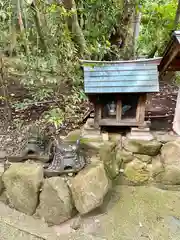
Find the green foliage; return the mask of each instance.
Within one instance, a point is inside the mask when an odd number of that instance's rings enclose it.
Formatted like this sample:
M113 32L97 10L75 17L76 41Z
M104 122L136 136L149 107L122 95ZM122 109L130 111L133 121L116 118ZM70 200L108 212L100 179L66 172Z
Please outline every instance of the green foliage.
M142 20L140 36L138 42L138 54L141 55L149 55L156 45L158 49L157 54L157 56L161 55L164 50L165 45L169 40L169 38L171 34L174 29L174 21L176 13L177 5L177 0L156 0L152 2L152 1L145 0L140 3L142 4L140 10L142 13Z
M87 39L89 51L93 59L98 60L102 60L105 55L111 51L111 44L109 40L111 34L115 31L114 27L118 24L120 25L119 18L121 15L123 10L123 6L122 1L113 0L105 0L107 1L99 0L90 0L84 1L80 0L78 3L78 10L80 22L86 39Z
M44 117L44 118L47 123L54 124L55 128L57 129L62 125L64 120L65 114L62 110L58 108L55 108L47 112L45 112Z
M16 58L12 66L8 66L8 76L16 76L16 80L20 82L27 92L26 98L15 100L11 105L17 110L26 110L31 105L36 105L36 103L51 100L55 102L58 99L63 99L63 104L45 113L44 117L47 122L54 123L56 127L62 124L65 118L72 117L77 118L77 110L82 102L88 100L83 90L83 76L79 61L80 54L78 46L73 37L73 29L70 31L68 19L74 20L75 7L72 11L64 7L63 2L57 1L44 1L40 0L36 1L23 0L15 1L0 0L0 51L6 54ZM164 49L165 44L169 39L170 34L174 28L174 22L177 6L177 0L156 0L152 1L144 0L130 0L126 1L120 0L76 0L76 4L78 21L86 42L87 52L84 56L95 60L127 59L132 56L133 20L134 14L140 11L142 14L140 29L140 35L137 44L137 55L148 55L155 50L156 55L160 56ZM119 42L123 41L122 46L113 42L112 36L115 36ZM10 57L8 61L13 60Z

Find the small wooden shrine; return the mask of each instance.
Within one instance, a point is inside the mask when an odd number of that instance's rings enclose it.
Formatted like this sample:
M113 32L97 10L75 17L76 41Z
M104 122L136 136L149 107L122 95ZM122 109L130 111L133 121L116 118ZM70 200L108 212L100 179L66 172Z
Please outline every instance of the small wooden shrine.
M153 59L145 59L129 61L105 62L90 61L82 60L84 72L84 89L90 101L94 104L95 114L94 122L96 127L105 126L121 126L138 127L145 126L145 111L146 97L147 93L159 92L159 83L157 66L159 62L159 58L155 58Z

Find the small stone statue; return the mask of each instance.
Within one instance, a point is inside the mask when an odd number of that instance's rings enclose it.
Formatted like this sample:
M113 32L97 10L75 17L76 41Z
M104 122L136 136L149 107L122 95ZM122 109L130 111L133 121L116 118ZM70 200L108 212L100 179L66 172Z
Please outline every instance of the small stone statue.
M108 109L108 113L111 117L112 116L116 115L116 105L114 101L111 102L111 103L107 105Z
M80 148L80 142L78 141L75 143L70 143L66 142L62 143L57 143L57 141L55 146L53 146L54 155L53 160L47 168L46 167L44 171L46 176L48 177L57 176L63 173L75 173L81 170L85 165L85 158Z

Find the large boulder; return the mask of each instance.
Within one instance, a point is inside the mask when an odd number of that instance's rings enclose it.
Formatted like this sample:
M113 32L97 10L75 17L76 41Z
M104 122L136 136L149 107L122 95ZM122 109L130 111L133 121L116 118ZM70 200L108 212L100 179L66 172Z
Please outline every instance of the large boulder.
M131 162L134 158L133 154L130 152L128 152L124 150L118 149L116 155L116 159L121 159L122 162L126 164L127 163Z
M104 144L101 139L101 141L100 141L92 139L81 139L81 145L85 152L91 153L90 154L90 155L94 155L98 154L101 148Z
M37 205L38 204L39 192L43 178L43 168L41 165L34 163L33 164L29 163L15 163L10 166L8 170L4 173L3 178L2 177L6 191L6 194L8 198L9 204L16 209L24 213L31 215L34 213Z
M0 195L3 191L4 185L3 183L2 176L4 172L4 165L2 164L0 164Z
M128 183L135 185L140 185L145 183L148 182L150 175L148 170L147 169L147 165L139 160L138 159L134 159L133 161L127 164L124 171L124 175Z
M135 157L139 159L141 161L145 163L150 164L152 161L152 157L147 155L139 154L135 154Z
M153 132L153 134L157 141L162 142L164 144L168 142L170 142L178 140L179 136L176 135L170 132Z
M175 166L180 168L180 141L172 141L174 142L169 142L165 144L164 145L161 150L161 155L163 162L165 166L170 165L175 165Z
M113 142L117 142L118 145L121 145L122 141L122 137L120 133L108 133L109 137L109 140Z
M43 187L40 196L40 203L37 209L37 215L44 219L48 224L53 224L57 225L67 220L72 217L73 213L73 204L71 194L67 184L64 179L63 179L59 177L51 177L53 178L45 179L44 182Z
M161 172L160 172L155 176L154 177L156 183L166 186L170 185L171 186L176 185L180 185L180 171L179 167L173 166L174 165L169 165L164 168L163 168Z
M104 198L108 191L110 185L104 169L104 167L102 163L98 163L100 164L92 164L87 167L80 172L75 178L73 178L69 184L72 194L76 209L77 209L80 214L85 214L100 206L103 202Z
M126 139L123 144L125 149L128 151L139 154L147 155L152 156L157 156L160 151L162 144L160 142L156 141L150 141L140 140Z
M160 182L166 185L180 185L180 141L175 141L171 142L165 143L161 150L161 156L164 168L164 172L162 172L158 179L159 181Z
M0 151L0 162L3 163L6 159L6 155L7 155L5 151Z
M151 177L154 179L155 179L156 182L158 182L161 178L162 173L164 172L164 168L162 160L160 155L157 156L153 158L152 159Z
M164 184L165 185L180 185L180 168L176 166L170 165L165 167L164 172L163 171L160 175L160 182Z
M108 176L111 180L115 178L119 175L119 173L121 166L122 162L122 158L117 154L116 143L114 142L106 142L102 148L101 147L100 154L100 158L101 160L104 164L105 169Z
M77 142L75 141L80 140L80 142L81 146L84 151L85 155L90 156L96 155L99 151L103 144L102 137L100 134L92 134L90 133L85 135L82 135L82 130L78 129L75 130L70 132L69 133L64 139L64 141L73 142Z

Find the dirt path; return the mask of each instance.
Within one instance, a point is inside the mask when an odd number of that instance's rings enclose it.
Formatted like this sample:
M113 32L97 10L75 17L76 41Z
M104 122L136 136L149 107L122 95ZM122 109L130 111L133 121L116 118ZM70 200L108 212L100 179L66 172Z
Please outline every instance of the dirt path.
M165 191L152 187L136 187L118 186L111 194L111 199L98 211L81 219L81 226L79 230L75 231L70 227L73 220L61 225L62 226L49 227L41 221L17 212L0 203L0 239L5 240L16 240L14 239L33 240L44 239L53 240L57 239L64 240L126 240L180 240L180 210L179 206L180 200L180 192L170 191Z
M111 200L107 206L107 211L100 215L88 217L82 220L81 229L78 231L93 236L95 240L98 236L102 240L180 240L180 192L165 191L152 187L135 187L119 186L111 196ZM72 232L68 228L67 222L65 227L55 227L56 231L62 234L65 228L70 232Z

